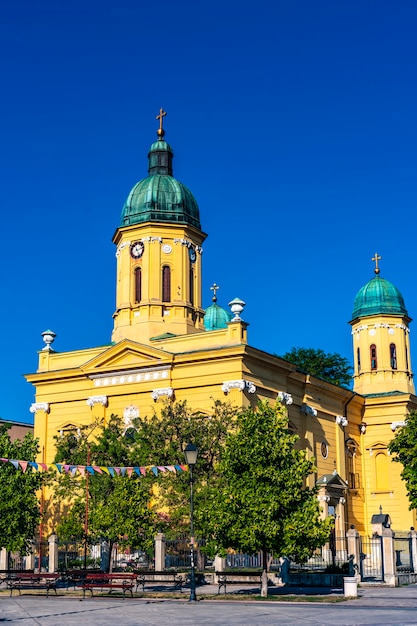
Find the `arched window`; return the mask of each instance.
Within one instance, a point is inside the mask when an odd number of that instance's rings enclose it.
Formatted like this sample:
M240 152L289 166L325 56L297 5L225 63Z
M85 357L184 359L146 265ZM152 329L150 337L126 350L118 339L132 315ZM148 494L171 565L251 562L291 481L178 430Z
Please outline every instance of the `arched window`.
M192 268L190 268L189 275L189 299L192 306L194 306L194 272Z
M370 346L370 354L371 370L376 370L377 368L377 351L375 343Z
M391 343L390 346L390 360L391 368L393 369L397 369L397 364L396 345L393 343Z
M361 370L361 362L360 353L360 349L358 346L357 351L357 370L359 374Z
M357 452L357 445L353 439L349 438L345 444L346 448L347 470L348 483L350 488L355 489L359 489L359 474L355 471L356 469L355 464Z
M162 302L171 302L171 271L169 266L162 266Z
M405 353L406 367L407 372L409 369L408 352L408 349L406 345L405 348Z
M385 453L381 452L376 455L375 460L375 467L376 489L378 491L387 491L389 487L388 459Z
M138 303L141 301L142 279L141 273L141 269L140 267L136 267L134 271L134 280L135 298L135 302Z

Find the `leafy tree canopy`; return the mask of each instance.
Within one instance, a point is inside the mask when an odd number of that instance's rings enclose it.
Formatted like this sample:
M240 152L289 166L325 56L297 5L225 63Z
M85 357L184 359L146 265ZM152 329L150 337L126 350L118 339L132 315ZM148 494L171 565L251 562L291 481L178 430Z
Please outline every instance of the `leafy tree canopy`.
M392 455L392 461L399 462L403 465L401 476L405 482L410 503L410 509L417 508L417 411L413 411L408 415L405 425L398 429L395 434L394 438L387 447Z
M85 534L86 520L89 540L105 537L111 541L146 550L152 543L155 528L156 516L149 506L151 484L149 478L111 476L104 474L91 476L86 473L85 477L62 474L56 478L54 486L54 514L61 519L56 530L61 539L80 538ZM73 432L68 432L62 437L56 437L56 454L55 461L76 465L121 466L138 465L138 461L131 463L133 442L132 438L124 435L123 422L116 416L112 415L107 425L97 422ZM88 504L86 496L88 490Z
M322 349L306 348L299 348L293 347L290 351L285 353L282 358L296 365L300 370L334 384L348 388L351 386L351 376L352 368L348 360L338 353L325 353Z
M31 548L31 544L40 520L40 510L37 491L42 486L43 474L29 470L24 473L20 470L16 470L11 464L2 463L0 467L0 548L4 548L8 551L19 551L23 554L28 554ZM11 441L8 431L11 426L3 423L0 427L0 456L4 458L34 461L39 450L38 443L29 432L23 439Z
M228 435L224 452L219 465L219 483L211 492L211 500L207 501L205 509L196 507L196 515L209 518L211 527L211 538L209 547L213 553L229 549L251 554L262 551L265 570L261 594L266 595L266 577L267 553L301 559L307 559L317 547L324 545L329 536L332 520L321 520L319 503L316 497L316 490L306 487L306 479L315 469L313 459L308 459L305 452L294 448L298 437L288 431L286 410L278 403L272 407L265 401L259 403L256 411L251 408L242 411L237 417L237 430Z
M121 419L113 414L106 425L99 423L56 438L57 455L54 461L83 465L90 465L115 466L179 465L185 464L184 449L187 443L192 442L198 447L199 453L196 470L197 481L195 491L196 506L204 500L208 484L212 485L216 478L216 468L229 430L233 427L235 410L228 404L216 401L210 415L192 412L185 402L172 403L167 402L163 406L160 414L136 419L127 431ZM161 531L175 535L188 530L189 490L189 473L174 474L167 472L139 477L88 476L89 513L88 528L90 537L104 537L135 548L148 549L156 532ZM55 486L55 499L56 513L61 519L58 529L58 535L63 538L82 536L84 531L86 503L86 479L69 475L60 475ZM206 523L202 520L197 532L204 533Z

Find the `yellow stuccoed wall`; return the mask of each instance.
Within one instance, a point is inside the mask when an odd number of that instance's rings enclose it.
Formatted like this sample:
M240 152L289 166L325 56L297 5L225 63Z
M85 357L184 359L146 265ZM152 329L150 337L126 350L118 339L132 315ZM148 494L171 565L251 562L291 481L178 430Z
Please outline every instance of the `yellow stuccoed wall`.
M317 471L309 482L311 487L322 474L338 473L346 481L345 438L352 429L358 441L359 425L362 419L363 399L352 392L321 381L297 371L295 367L279 358L248 346L246 323L238 321L229 323L228 328L223 331L162 340L151 346L144 346L127 339L115 345L92 350L70 352L65 354L40 352L40 371L27 377L37 388L36 404L48 403L49 413L41 409L36 412L35 435L40 439L46 464L53 462L55 450L53 437L59 435L59 431L70 426L90 425L96 418L107 420L112 413L122 416L126 408L132 405L138 408L142 416L150 415L161 405L151 397L157 389L173 388L175 401L186 400L192 409L210 413L214 400L228 401L237 407L256 406L259 400L266 399L274 404L280 391L291 394L293 402L288 406L289 426L300 438L298 446L306 450L309 457L316 457ZM344 509L342 533L347 523L353 523L359 528L364 528L364 516L357 497L353 500L348 497ZM252 394L247 385L243 391L232 387L228 393L223 392L223 384L241 380L255 386ZM94 396L106 396L106 407L97 402L91 409L86 401ZM347 414L348 426L344 428L336 422L336 417ZM310 406L318 415L306 414L303 409ZM327 457L322 454L323 442L327 447Z
M173 388L175 401L186 400L192 409L210 413L214 400L231 401L236 407L255 406L262 398L274 403L279 392L291 393L293 403L287 407L290 427L300 437L298 446L316 459L317 471L309 482L311 487L320 476L336 473L349 484L347 441L353 441L356 448L353 462L358 481L354 488L347 490L342 519L344 525L337 530L343 532L353 523L360 532L371 533L370 519L381 507L391 515L394 530L406 530L415 523L415 514L409 511L404 484L400 477L401 467L388 456L386 446L393 436L391 425L404 419L405 414L414 407L413 396L406 395L366 398L298 372L294 366L272 355L247 345L247 328L245 322L230 322L226 330L195 334L153 342L149 347L127 339L116 344L93 349L65 353L39 352L39 371L26 377L36 388L36 406L49 405L48 413L41 408L35 414L35 437L39 438L43 453L38 460L53 463L55 452L54 438L63 429L73 426L90 425L97 418L107 420L112 413L122 417L126 408L132 405L138 408L142 416L151 415L161 405L151 397L154 391L163 388ZM389 483L387 489L377 490L375 460L377 453L387 455ZM249 381L256 387L255 394L233 388L226 395L222 389L223 383L237 380ZM107 397L106 407L98 402L91 407L86 403L89 398L102 395ZM336 416L346 416L347 424L343 426L337 423ZM318 415L303 413L304 406L312 407ZM323 442L327 447L327 458L322 455ZM366 432L361 434L360 425L366 422Z

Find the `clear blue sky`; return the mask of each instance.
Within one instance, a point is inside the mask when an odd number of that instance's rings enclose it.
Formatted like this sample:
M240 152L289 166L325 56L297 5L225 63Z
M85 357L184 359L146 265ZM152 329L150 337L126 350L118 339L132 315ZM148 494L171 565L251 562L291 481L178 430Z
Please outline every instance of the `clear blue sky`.
M50 327L58 334L54 347L63 351L104 344L110 340L115 297L115 249L110 240L119 222L122 206L131 187L147 174L147 150L156 137L156 116L161 106L169 113L165 120L166 138L175 151L174 175L192 190L199 203L203 230L209 234L204 246L204 306L211 304L210 284L219 283L219 305L239 296L247 302L243 317L249 324L249 342L256 347L281 355L293 346L321 348L351 358L350 319L355 292L374 275L371 258L376 251L382 256L381 275L400 288L411 316L417 316L415 240L416 222L417 3L413 0L390 1L280 0L236 1L162 0L158 2L69 0L7 0L0 5L0 41L2 65L0 194L2 229L0 260L2 270L2 387L0 417L29 422L33 390L21 375L37 370L37 351L44 347L40 333ZM417 370L417 339L411 334ZM273 322L274 333L265 334L266 323Z

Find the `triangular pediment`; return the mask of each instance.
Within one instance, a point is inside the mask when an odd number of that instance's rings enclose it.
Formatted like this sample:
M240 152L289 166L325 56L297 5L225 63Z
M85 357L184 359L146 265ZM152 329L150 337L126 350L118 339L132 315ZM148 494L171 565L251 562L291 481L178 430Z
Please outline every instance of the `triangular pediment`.
M120 371L144 367L151 367L159 365L169 365L172 360L172 355L155 347L137 343L131 340L125 339L106 349L101 353L83 365L82 369L89 373L111 371Z
M320 487L329 487L339 489L346 489L348 485L341 477L338 473L334 473L330 474L326 474L322 476L317 480L316 485Z

